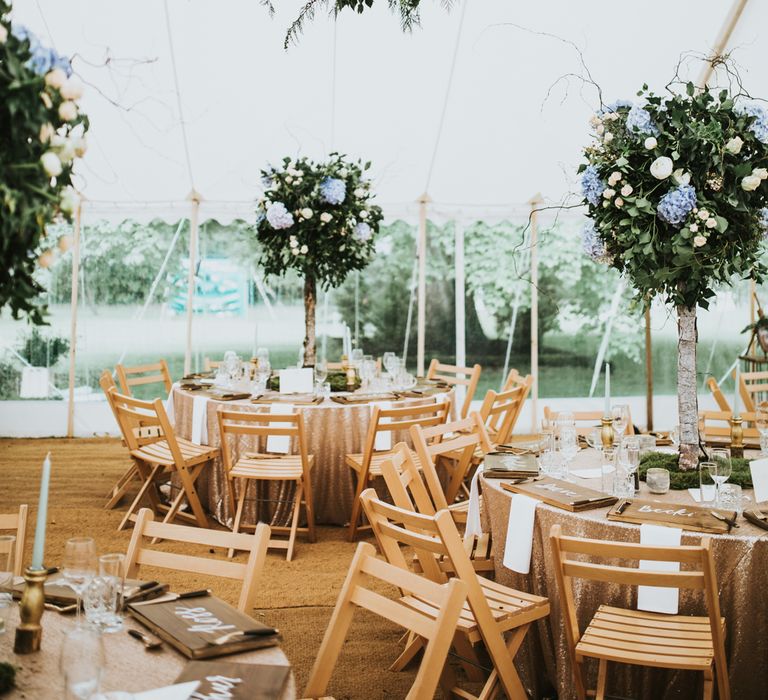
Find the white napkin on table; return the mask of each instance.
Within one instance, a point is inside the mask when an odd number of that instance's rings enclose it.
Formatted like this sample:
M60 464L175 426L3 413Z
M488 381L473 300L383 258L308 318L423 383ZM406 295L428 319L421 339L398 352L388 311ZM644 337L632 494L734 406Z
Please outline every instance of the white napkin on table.
M176 389L176 385L174 384L171 389L167 398L164 403L167 416L168 416L169 422L173 425L175 421L175 414L174 393Z
M188 700L193 693L198 689L201 681L191 681L137 693L133 693L134 700Z
M637 610L671 614L678 614L679 589L662 587L646 586L638 586ZM656 525L647 524L641 524L640 531L640 544L655 546L680 546L682 529ZM679 562L665 562L641 560L639 564L639 570L670 571L679 571Z
M290 450L290 437L282 435L270 435L267 439L266 451L281 454L289 454ZM270 406L270 414L289 415L294 413L294 405L289 403L274 402ZM291 427L290 423L271 423L276 427Z
M706 501L710 503L714 502L715 498L715 488L714 484L702 486L705 492L706 497ZM697 503L701 502L701 488L688 488L688 492L692 499Z
M750 461L750 469L754 492L755 502L768 501L768 459L764 458Z
M392 431L377 431L374 444L374 451L388 451L392 449ZM388 410L392 408L392 402L381 402L376 404L381 410ZM389 418L384 418L379 420L379 424L391 422ZM373 414L373 406L371 406L371 411Z
M207 418L207 404L209 400L207 396L193 396L193 403L191 441L196 444L201 445L208 443Z
M522 574L529 574L535 519L535 510L539 501L521 494L512 495L503 563L505 567Z
M481 535L483 533L480 515L479 486L479 477L483 470L484 463L481 463L477 468L472 478L471 482L466 524L464 538L465 542L470 541L476 536Z
M586 479L600 478L602 475L602 467L596 467L598 468L573 469L569 470L570 475L574 475Z

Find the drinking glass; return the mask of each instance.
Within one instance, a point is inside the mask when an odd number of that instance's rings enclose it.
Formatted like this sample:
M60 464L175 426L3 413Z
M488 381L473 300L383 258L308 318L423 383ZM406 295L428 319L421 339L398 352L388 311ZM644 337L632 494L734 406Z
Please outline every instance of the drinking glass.
M616 442L621 443L621 440L629 424L629 407L626 405L617 405L612 408L613 427L616 437Z
M736 511L739 516L743 513L742 491L741 486L737 484L724 484L720 487L717 507L731 511Z
M364 359L360 365L359 372L363 388L366 389L370 388L371 381L375 378L377 369L376 362L372 359Z
M263 347L259 347L255 353L255 357L258 361L258 364L261 364L263 362L269 363L269 352L267 348Z
M633 483L633 489L637 484L635 474L639 467L640 457L639 440L635 437L630 436L623 439L621 443L621 447L619 455L619 461L628 474L632 477Z
M362 348L356 348L352 349L349 360L349 364L357 370L360 366L361 362L363 361L364 355Z
M13 603L12 594L3 592L0 595L0 635L4 634L8 628L10 614Z
M570 463L578 452L578 440L576 428L571 425L561 425L559 439L560 451L565 462L566 475Z
M123 625L122 612L126 569L125 562L125 555L121 553L109 553L99 557L99 578L103 581L105 589L104 593L105 609L102 625L103 631L114 632L121 630Z
M16 537L12 535L0 536L0 591L6 590L11 591L13 584L14 554L15 553Z
M603 448L601 451L601 490L605 493L613 493L613 475L616 470L616 465L618 454L618 450L612 448Z
M262 359L260 358L254 372L254 377L257 386L256 389L258 392L262 392L266 389L267 383L271 375L271 365L268 359Z
M394 370L398 367L396 361L398 360L397 355L393 352L385 352L382 359L384 367L388 374L390 375L394 374Z
M573 413L569 411L562 411L557 413L554 423L554 434L559 438L562 426L569 427L575 426L575 421Z
M83 593L86 586L95 575L97 570L96 546L92 537L70 538L66 543L62 571L62 575L77 596L77 624L80 625L80 606Z
M712 448L710 451L710 463L715 466L710 468L710 474L712 479L715 483L715 501L719 504L720 495L720 487L727 482L731 475L732 465L730 450L729 448Z
M716 488L714 479L712 478L712 474L717 468L713 462L705 461L700 463L699 468L700 494L700 501L702 505L713 504L716 499Z
M314 369L314 376L316 384L321 385L325 382L327 377L328 373L327 363L325 359L317 359Z
M77 626L67 634L61 649L60 664L60 670L64 680L65 697L69 700L87 700L99 691L100 682L105 665L105 656L103 644L100 632L93 626Z
M755 423L760 435L760 449L764 454L768 452L768 403L762 401L756 408Z

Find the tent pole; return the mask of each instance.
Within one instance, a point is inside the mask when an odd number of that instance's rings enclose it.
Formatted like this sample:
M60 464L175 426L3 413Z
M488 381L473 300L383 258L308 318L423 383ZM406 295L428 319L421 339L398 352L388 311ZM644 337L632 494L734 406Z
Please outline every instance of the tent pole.
M646 406L647 428L649 432L653 430L653 375L652 352L651 312L651 311L649 306L645 312L645 353L646 375Z
M423 377L425 373L425 337L426 315L426 266L427 244L427 205L431 200L426 192L419 199L419 226L418 235L419 239L417 313L417 376Z
M538 349L538 260L537 247L538 243L537 218L537 207L543 202L541 194L537 193L529 201L531 209L530 218L530 275L531 281L530 362L531 368L530 372L533 380L530 393L531 399L531 432L536 433L538 423L537 419L538 411L539 384Z
M466 311L465 307L466 299L466 291L464 237L464 227L462 222L454 221L454 237L455 249L454 253L455 279L455 364L462 367L466 366L466 342L465 323ZM464 399L463 391L457 397L457 404L461 405ZM460 386L462 390L466 387Z
M68 389L67 424L67 437L71 439L74 435L74 401L76 358L77 324L77 316L79 292L80 247L82 212L82 197L80 197L75 211L73 233L72 263L71 274L71 314Z
M189 196L191 203L190 226L189 261L188 278L187 301L186 335L184 370L185 376L191 372L192 358L192 327L194 308L195 279L198 237L200 195L193 189Z
M711 54L707 59L698 80L698 85L700 89L705 89L714 71L714 67L713 62L724 55L731 36L739 21L747 4L748 0L734 0L717 37Z

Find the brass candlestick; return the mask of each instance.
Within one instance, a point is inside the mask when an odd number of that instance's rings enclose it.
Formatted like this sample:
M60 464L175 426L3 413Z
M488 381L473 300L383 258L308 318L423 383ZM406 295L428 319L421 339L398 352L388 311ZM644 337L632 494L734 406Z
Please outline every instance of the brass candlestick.
M26 654L39 651L41 643L42 627L40 623L44 609L44 583L48 573L47 569L38 570L26 568L24 573L25 587L19 606L21 622L16 630L15 637L14 652L18 654Z
M614 433L612 417L606 416L601 419L601 441L604 448L609 448L613 447L614 441Z
M741 416L732 416L729 422L731 427L730 437L731 441L731 457L743 458L744 451L743 440L743 430L742 425L743 421Z

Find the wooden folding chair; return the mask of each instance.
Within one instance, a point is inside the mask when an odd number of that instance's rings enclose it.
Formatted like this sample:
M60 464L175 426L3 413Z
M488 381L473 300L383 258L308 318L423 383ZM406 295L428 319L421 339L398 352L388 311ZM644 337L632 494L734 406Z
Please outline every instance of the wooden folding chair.
M471 368L452 365L442 364L434 357L430 363L426 377L427 380L441 381L450 386L454 386L461 385L466 387L466 391L464 401L461 408L460 417L465 418L469 411L479 380L482 369L481 365L476 364Z
M593 430L600 427L603 416L603 410L595 411L571 411L579 435L586 436ZM544 430L549 430L553 429L556 423L559 412L551 410L549 406L544 406L542 426ZM635 435L635 430L634 425L630 413L628 424L624 435Z
M212 360L206 356L203 362L203 368L205 372L209 372L218 368L222 363L222 361L218 361Z
M528 378L532 375L521 375L517 369L513 368L509 370L509 371L500 391L505 392L514 389L528 382Z
M167 363L163 358L159 362L145 365L131 367L127 367L121 364L116 365L115 369L123 395L134 396L131 387L142 385L155 384L163 384L166 397L170 392L173 384L168 367Z
M514 665L514 659L532 622L549 615L549 601L545 598L518 591L477 576L465 551L451 514L445 509L432 516L422 515L380 501L372 489L368 489L361 496L363 507L388 563L406 570L408 566L402 547L411 547L417 554L421 568L426 578L437 583L444 583L449 578L439 564L439 557L446 557L450 562L456 577L467 585L467 604L456 627L454 646L464 658L474 655L473 646L482 640L494 667L477 697L483 700L496 696L500 686L511 700L528 699ZM402 601L421 611L437 615L440 611L414 591L405 587ZM453 689L452 694L465 698L476 697L463 690ZM448 681L450 669L446 668L444 682Z
M485 425L489 437L493 444L506 443L510 438L531 388L532 380L531 375L527 375L518 386L499 392L492 390L487 392L479 413Z
M407 695L407 700L432 700L438 684L450 692L449 675L446 671L446 659L453 635L466 600L467 586L457 579L438 584L378 559L371 544L359 543L337 601L304 692L305 698L323 698L351 624L356 608L362 608L417 634L425 640L424 653L418 672ZM394 600L381 594L382 583L408 591L429 609L422 610L402 599Z
M443 401L417 406L403 406L384 409L375 405L362 453L346 454L346 463L352 470L356 478L356 488L349 528L349 540L353 542L360 526L361 506L359 499L360 494L371 484L374 479L381 476L381 462L392 454L392 450L375 451L377 433L388 433L392 435L395 431L408 430L414 425L433 426L446 422L450 409L450 398Z
M731 442L731 427L730 423L732 416L731 411L699 411L698 418L700 439L705 445L718 446L729 446ZM760 433L755 426L756 412L742 411L740 415L743 422L742 429L744 446L759 447L760 443Z
M19 506L18 512L9 514L0 514L0 531L12 531L16 538L14 551L13 570L14 576L20 576L23 569L22 564L23 560L26 535L26 530L28 515L28 506L25 504Z
M227 478L230 501L234 515L233 532L240 532L241 524L247 485L248 481L263 482L281 481L294 483L296 488L293 500L292 520L290 527L272 526L272 532L288 532L288 539L271 539L268 546L286 550L286 558L289 562L293 556L297 531L307 532L310 542L316 541L311 473L314 457L307 452L307 445L302 411L288 415L246 411L232 411L219 408L218 417L223 461ZM243 435L253 436L266 442L270 436L282 436L296 441L297 455L273 454L251 450L235 462L227 436L232 436L236 439ZM299 527L300 508L303 503L306 511L307 527ZM235 508L235 483L239 482L239 494Z
M731 407L728 401L714 377L709 377L706 382L709 389L718 406L719 410L729 412L731 411Z
M580 700L592 695L601 700L605 695L608 662L699 671L704 673L704 699L711 700L716 676L719 700L729 700L730 692L725 651L725 620L720 615L717 582L709 537L703 537L700 546L653 546L562 536L560 525L553 525L550 535L551 548L563 612L567 644L573 670L576 692ZM652 613L600 605L582 634L579 625L573 590L573 579L583 579L624 586L642 585L696 590L702 592L708 615L703 617ZM615 564L615 560L679 562L686 568L681 571L644 570ZM588 690L585 658L598 659L597 690ZM584 558L610 560L611 564L588 561Z
M756 405L768 398L768 371L757 371L753 372L740 372L739 379L739 391L745 410L749 412L755 412ZM736 371L734 369L730 375L735 378ZM727 410L732 410L729 406Z
M163 522L168 522L177 517L194 521L201 527L208 527L208 519L201 505L195 486L196 481L205 467L212 464L219 454L219 448L198 445L190 441L176 437L161 400L143 401L117 393L114 388L109 391L124 440L141 478L142 485L118 529L122 530L133 517L143 499L147 497L155 511L168 510ZM162 476L173 472L177 474L182 487L169 507L162 503L158 491L159 480ZM184 497L192 511L192 515L179 511Z
M256 591L256 580L263 568L270 534L270 527L262 522L258 525L254 534L236 533L155 522L151 509L143 508L139 512L126 555L126 577L137 578L142 565L233 579L243 581L237 608L246 614L254 607L253 603ZM226 560L153 550L145 545L144 538L152 540L159 539L176 542L198 544L207 547L242 550L249 553L247 563L230 562Z

